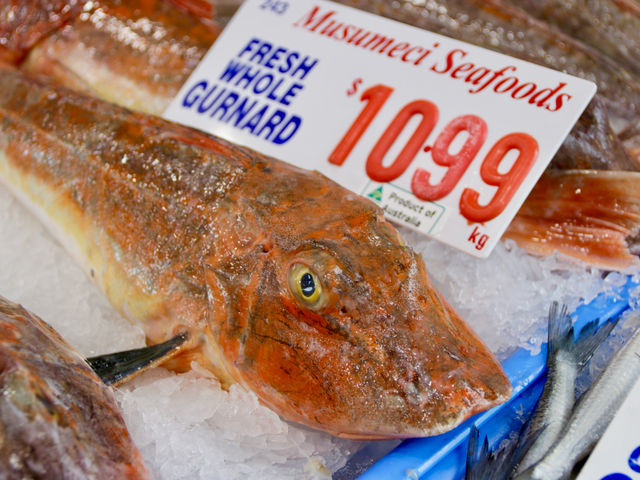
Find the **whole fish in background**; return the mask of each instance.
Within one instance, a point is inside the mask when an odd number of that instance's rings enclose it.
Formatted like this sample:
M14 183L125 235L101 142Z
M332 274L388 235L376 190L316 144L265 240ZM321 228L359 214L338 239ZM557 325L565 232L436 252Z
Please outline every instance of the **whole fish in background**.
M638 47L640 43L640 9L635 2L627 0L507 0L532 15L559 29L572 37L581 41L611 58L631 72L638 78L640 74L640 51Z
M105 479L109 478L138 479L150 478L140 456L130 437L112 391L101 381L77 352L61 338L58 333L41 320L20 306L0 297L0 414L0 477L4 479L46 478Z
M34 73L44 73L69 87L89 92L102 98L142 112L161 115L178 92L188 76L213 43L218 33L216 29L202 23L202 18L188 12L202 12L204 1L188 0L133 0L125 3L118 0L103 0L86 3L84 7L69 0L58 0L56 11L73 12L64 14L66 21L63 28L58 19L63 13L52 15L56 20L45 26L41 20L54 7L41 5L42 0L27 0L20 9L10 4L5 6L6 11L0 18L12 17L12 22L0 22L0 38L10 53L5 56L20 58L21 68ZM636 165L628 162L609 125L601 102L594 102L593 113L579 125L580 132L588 132L588 138L599 138L597 142L584 146L584 134L569 145L567 155L575 153L582 157L594 157L594 150L608 162L622 162L629 165L629 169L637 169ZM212 9L234 10L240 1L215 1ZM593 122L595 116L605 118L606 122ZM34 39L27 44L22 40L24 36ZM604 136L609 137L605 145L600 139ZM185 7L186 11L176 7L176 3ZM619 98L620 92L616 92L615 99Z
M0 23L0 39L5 39L6 50L18 51L11 56L21 58L21 68L30 72L46 74L69 87L92 93L102 98L145 113L161 115L218 35L217 30L203 24L201 16L192 15L175 6L177 2L189 11L203 13L205 1L185 0L156 0L143 2L136 0L122 3L118 0L93 1L86 5L71 3L65 11L65 0L58 0L57 11L66 12L53 16L66 18L63 28L59 20L45 26L39 19L54 7L39 6L41 0L29 0L22 5L31 5L28 9L8 6L4 18L12 13L13 22L6 24ZM638 166L630 161L610 127L606 111L601 101L595 100L590 107L591 112L581 119L558 156L558 161L565 165L567 156L575 159L571 168L584 168L585 159L593 166L594 162L607 163L609 168L636 170ZM217 1L211 8L232 10L239 2L226 3ZM35 39L28 44L20 39L24 36Z
M565 427L562 435L540 462L513 478L520 480L534 479L539 480L554 480L567 478L576 464L590 452L611 421L640 375L640 331L637 331L615 355L588 391L581 397Z
M544 456L562 433L574 407L575 399L575 383L578 373L590 358L595 350L609 335L618 321L607 322L598 329L598 320L587 323L574 341L574 330L565 305L558 313L558 305L554 302L550 308L548 321L547 366L547 377L542 394L537 404L535 413L528 426L526 436L536 435L536 439L519 462L518 471L523 471L535 464Z
M615 134L611 128L607 110L601 98L596 95L588 105L551 161L548 170L604 170L635 171L639 170L638 155L629 155L619 136Z
M48 224L124 317L142 324L149 343L159 343L182 331L189 335L185 353L173 359L175 369L189 369L193 360L214 371L223 384L237 382L256 393L262 402L288 419L343 436L358 438L425 436L445 432L473 414L507 400L512 390L498 362L429 282L422 259L405 244L377 206L315 172L306 171L196 131L28 77L14 69L0 69L0 178Z
M0 43L9 53L5 57L22 58L21 68L32 72L43 73L66 85L137 110L158 115L162 113L196 64L216 38L217 31L189 12L207 10L203 2L194 0L176 0L172 2L157 0L139 1L101 0L83 4L62 0L47 6L40 5L41 0L30 0L18 8L12 4L5 5L0 18ZM575 208L562 212L556 207L548 208L539 196L536 200L537 210L516 217L508 235L517 241L520 246L537 254L548 254L556 251L579 258L602 268L621 269L637 264L637 259L627 246L627 231L635 232L639 226L628 226L628 218L635 218L633 212L617 209L617 216L610 215L610 223L591 231L591 219L580 218ZM627 170L637 170L637 164L631 160L611 129L604 104L596 97L576 125L553 161L552 167ZM419 26L430 27L427 7L410 4L398 11L392 2L359 2L364 6ZM474 33L462 35L465 40L483 45L497 38L490 29L463 27L461 18L472 19L467 9L477 9L472 4L452 2L452 6L462 9L453 23L459 27L441 32L454 36L461 30ZM611 187L611 175L604 175L597 186L602 197ZM221 2L230 11L240 2L220 0L213 3L213 11ZM580 176L573 176L564 181L566 195L571 196L574 190L568 182L570 178L581 183ZM46 12L58 8L50 25L43 25L42 18L48 18ZM515 39L507 50L517 53ZM556 202L559 195L555 194L547 203ZM1 23L8 17L14 18L11 23ZM547 211L554 211L553 218L547 218ZM612 245L605 251L599 244ZM541 191L548 179L543 176ZM590 172L591 180L600 174ZM598 245L593 255L588 250ZM523 36L514 32L516 40ZM589 195L581 199L589 203ZM586 210L595 207L587 203ZM581 228L579 236L573 233ZM176 2L186 9L177 8Z
M53 2L45 0L11 0L0 5L0 58L6 62L21 63L24 69L52 76L69 87L94 94L132 109L160 115L166 108L217 37L220 29L186 12L170 1L159 0L105 1L57 0Z

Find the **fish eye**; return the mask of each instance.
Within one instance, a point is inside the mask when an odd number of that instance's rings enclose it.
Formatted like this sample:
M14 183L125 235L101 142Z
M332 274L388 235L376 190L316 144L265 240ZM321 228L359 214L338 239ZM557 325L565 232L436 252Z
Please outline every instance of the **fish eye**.
M300 283L301 291L304 297L308 298L312 298L317 292L313 275L309 272L305 272L300 279Z
M326 297L324 293L322 285L316 273L311 268L304 264L300 263L296 263L291 268L289 274L289 286L295 297L304 305L312 309L318 309L324 306Z

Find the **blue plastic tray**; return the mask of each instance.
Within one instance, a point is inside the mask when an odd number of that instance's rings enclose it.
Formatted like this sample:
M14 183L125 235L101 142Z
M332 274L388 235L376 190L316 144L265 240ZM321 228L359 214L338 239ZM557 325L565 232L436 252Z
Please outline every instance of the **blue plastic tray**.
M481 437L487 436L490 448L494 448L511 432L521 427L523 412L529 412L534 406L542 391L544 383L546 343L536 356L523 349L518 350L503 363L503 367L513 386L513 395L509 401L486 412L476 415L452 431L434 437L406 440L359 476L358 480L423 480L427 479L448 480L459 480L464 478L468 439L470 428L473 423L479 429ZM600 318L601 323L616 317L629 307L629 290L639 285L630 277L626 284L608 294L603 293L588 304L578 307L572 316L575 320L578 329L588 322Z

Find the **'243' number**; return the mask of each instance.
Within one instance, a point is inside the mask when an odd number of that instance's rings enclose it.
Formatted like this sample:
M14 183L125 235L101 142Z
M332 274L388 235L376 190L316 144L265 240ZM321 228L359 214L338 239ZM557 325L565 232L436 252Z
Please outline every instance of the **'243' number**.
M479 193L471 188L464 188L460 200L460 211L464 217L473 222L489 221L502 213L534 164L538 153L538 142L530 135L520 132L509 134L499 139L485 156L480 169L480 177L487 184L498 188L487 205L478 204ZM438 109L435 104L426 100L415 100L404 106L390 123L369 154L366 164L366 172L373 181L388 182L399 177L405 172L432 131L438 119ZM487 136L487 126L485 121L474 115L462 115L448 123L436 139L432 149L432 158L436 164L448 168L441 181L435 185L429 184L430 172L418 167L412 176L411 189L418 198L427 201L435 201L444 197L452 191L481 148ZM341 166L393 91L391 87L384 85L374 85L363 92L360 100L367 103L328 158L329 162ZM382 165L384 158L399 135L414 115L422 116L420 122L402 150L389 166ZM508 172L500 173L497 169L507 153L514 149L518 151L518 156ZM468 136L460 150L454 154L449 154L449 148L459 133L467 131Z
M260 5L260 9L267 9L272 11L278 14L284 14L290 4L286 1L280 0L264 0Z

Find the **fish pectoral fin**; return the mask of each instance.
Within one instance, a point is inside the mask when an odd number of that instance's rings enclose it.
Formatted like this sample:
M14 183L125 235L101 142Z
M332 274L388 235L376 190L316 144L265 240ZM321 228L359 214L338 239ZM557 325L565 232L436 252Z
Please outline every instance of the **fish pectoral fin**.
M188 338L188 333L180 333L169 340L159 344L131 350L87 358L86 360L89 365L105 384L112 386L118 386L128 381L143 372L162 363L178 354Z

